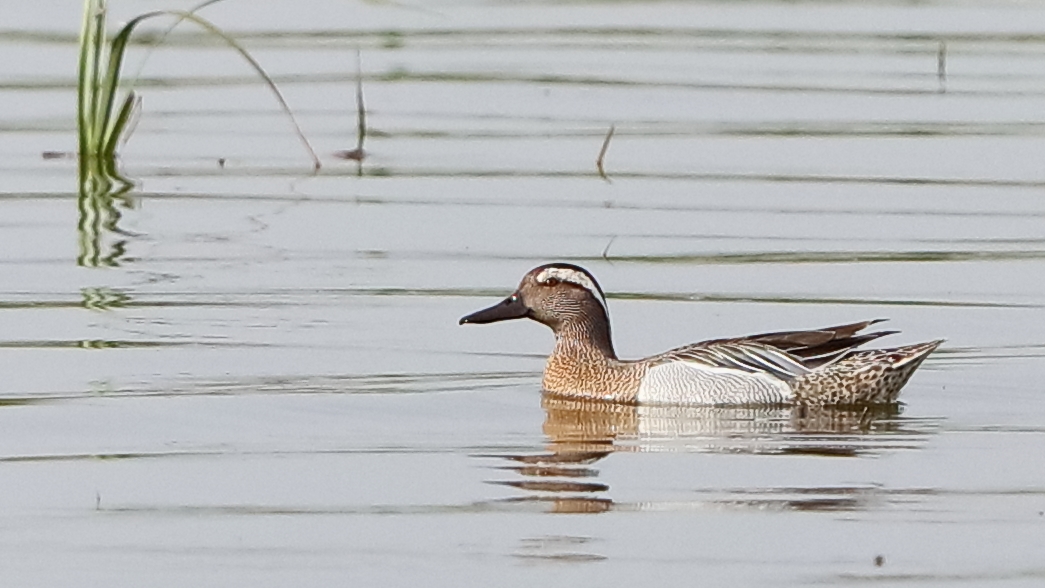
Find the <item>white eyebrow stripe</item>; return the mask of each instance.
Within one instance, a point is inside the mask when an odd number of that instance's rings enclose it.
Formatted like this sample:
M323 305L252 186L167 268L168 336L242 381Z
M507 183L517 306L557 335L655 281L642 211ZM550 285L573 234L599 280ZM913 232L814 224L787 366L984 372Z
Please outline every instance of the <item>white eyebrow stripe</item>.
M589 291L602 306L607 318L609 317L608 305L598 286L585 274L569 268L553 267L548 267L541 271L536 277L536 281L540 283L544 283L553 278L579 286Z

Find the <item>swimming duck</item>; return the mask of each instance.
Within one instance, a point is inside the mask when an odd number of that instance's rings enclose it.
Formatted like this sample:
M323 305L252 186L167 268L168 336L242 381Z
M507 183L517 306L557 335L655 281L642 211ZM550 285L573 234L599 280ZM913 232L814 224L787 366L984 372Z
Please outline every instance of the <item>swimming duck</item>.
M702 341L639 360L619 360L612 344L607 301L602 289L590 272L573 264L553 263L536 267L525 275L516 291L498 304L461 318L459 324L482 324L527 317L550 327L555 335L555 346L546 363L542 384L545 392L559 396L641 404L717 405L800 405L833 406L893 403L914 371L943 341L939 340L889 349L855 350L858 346L896 331L860 332L882 319L810 330L767 333L734 338Z

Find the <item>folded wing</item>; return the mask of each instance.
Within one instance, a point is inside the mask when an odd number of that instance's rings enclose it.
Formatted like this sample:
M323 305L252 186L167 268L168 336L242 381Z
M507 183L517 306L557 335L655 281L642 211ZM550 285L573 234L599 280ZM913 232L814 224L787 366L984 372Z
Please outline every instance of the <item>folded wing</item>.
M863 334L859 333L869 326L881 322L885 319L879 319L811 330L767 333L728 339L709 340L672 350L654 358L657 363L676 361L687 361L710 367L734 369L752 373L767 373L784 380L789 380L806 374L816 368L841 358L854 349L868 342L897 331L879 331Z

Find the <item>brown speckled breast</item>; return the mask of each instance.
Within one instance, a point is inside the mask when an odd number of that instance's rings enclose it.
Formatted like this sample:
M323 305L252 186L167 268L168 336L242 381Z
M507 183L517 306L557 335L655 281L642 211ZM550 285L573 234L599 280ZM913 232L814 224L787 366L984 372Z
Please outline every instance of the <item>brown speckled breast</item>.
M634 402L643 376L646 370L643 364L635 362L623 362L606 358L596 353L553 353L548 359L545 369L542 384L544 390L550 393L568 397L589 398L628 403Z

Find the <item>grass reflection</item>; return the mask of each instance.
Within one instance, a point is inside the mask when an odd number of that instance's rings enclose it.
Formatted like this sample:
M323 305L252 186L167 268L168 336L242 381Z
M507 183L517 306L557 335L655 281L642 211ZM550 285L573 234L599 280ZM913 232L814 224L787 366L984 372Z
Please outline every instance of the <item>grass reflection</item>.
M133 208L133 200L129 194L133 184L117 174L112 175L95 167L98 163L85 165L81 157L80 183L78 201L78 220L77 227L79 250L76 263L83 267L116 267L126 252L126 237L130 234L117 227L122 215L119 208Z

